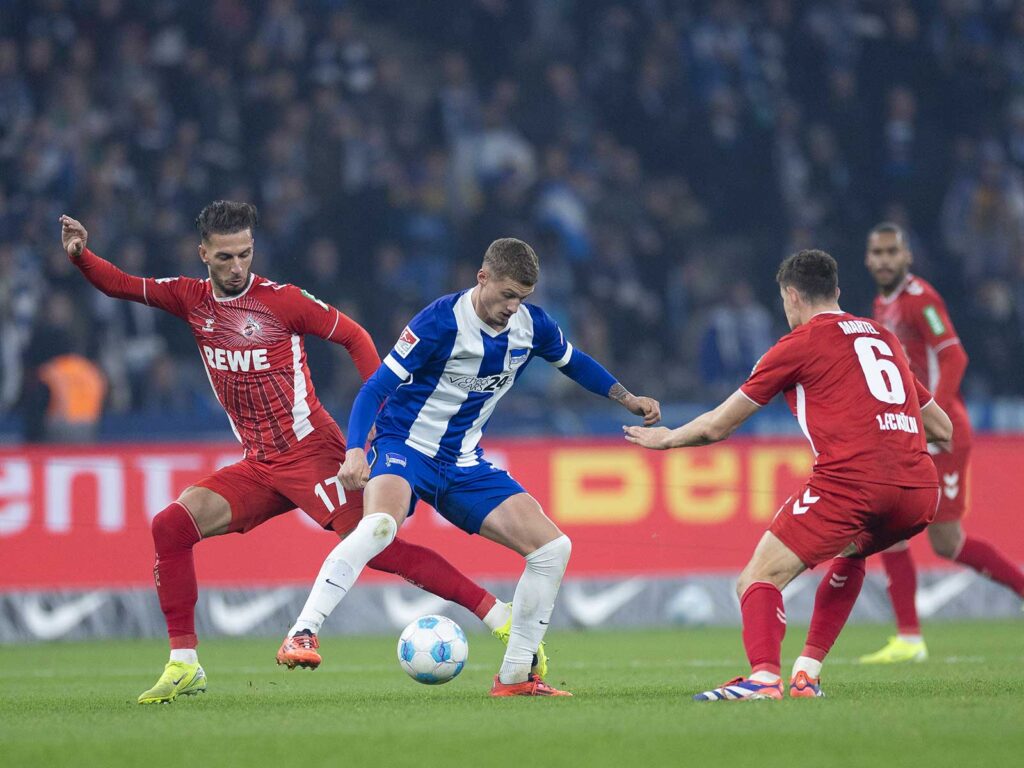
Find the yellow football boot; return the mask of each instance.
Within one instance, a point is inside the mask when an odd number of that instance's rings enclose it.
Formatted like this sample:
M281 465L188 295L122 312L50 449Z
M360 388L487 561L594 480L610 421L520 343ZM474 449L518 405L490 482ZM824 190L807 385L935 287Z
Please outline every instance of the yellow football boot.
M927 660L928 652L924 641L910 642L903 639L898 636L892 636L883 648L874 653L861 656L859 662L865 664L879 664L913 662L922 662Z
M545 646L542 641L534 656L534 660L532 668L533 673L542 678L546 676L548 671L548 661L545 650ZM508 620L500 627L492 631L492 635L508 646L512 622L511 609L511 604L508 604L510 609Z
M163 673L153 687L141 694L138 698L138 704L168 703L175 700L179 695L193 695L205 691L207 687L206 677L203 669L198 663L192 664L176 661L168 661Z

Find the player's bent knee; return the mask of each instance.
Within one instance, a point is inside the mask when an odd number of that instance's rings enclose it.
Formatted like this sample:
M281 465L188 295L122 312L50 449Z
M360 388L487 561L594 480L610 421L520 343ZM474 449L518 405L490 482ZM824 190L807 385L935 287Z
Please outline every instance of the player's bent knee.
M189 547L201 537L200 529L186 507L177 501L155 515L151 523L151 532L157 553L183 547Z
M952 560L956 557L958 548L957 541L945 539L933 539L931 542L933 550L935 554L945 559Z
M357 532L364 532L371 537L378 543L383 544L382 549L390 544L397 537L398 523L392 515L382 512L376 512L365 515L357 528Z
M151 522L151 531L154 541L160 542L170 535L174 528L174 524L172 521L175 515L168 509L164 509L157 513L153 518Z
M786 574L777 571L757 570L753 570L748 567L741 574L737 581L736 588L737 597L741 599L746 592L753 584L760 583L766 583L774 585L780 590L793 579Z
M568 536L563 534L526 555L527 567L536 570L564 572L568 564L572 548L571 541Z
M962 533L957 527L949 530L936 527L930 527L928 531L930 543L935 554L946 559L955 559L960 548L962 537Z

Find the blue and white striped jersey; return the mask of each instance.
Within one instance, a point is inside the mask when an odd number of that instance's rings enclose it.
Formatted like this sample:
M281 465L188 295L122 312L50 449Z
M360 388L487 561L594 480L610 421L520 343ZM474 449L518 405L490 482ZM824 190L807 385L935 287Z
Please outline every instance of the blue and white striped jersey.
M475 465L482 450L478 446L494 407L534 356L538 356L559 367L567 365L574 351L555 322L543 309L523 302L502 331L496 331L480 319L472 306L470 289L437 299L413 318L382 363L404 382L388 399L376 421L377 436L397 437L423 454L463 466Z

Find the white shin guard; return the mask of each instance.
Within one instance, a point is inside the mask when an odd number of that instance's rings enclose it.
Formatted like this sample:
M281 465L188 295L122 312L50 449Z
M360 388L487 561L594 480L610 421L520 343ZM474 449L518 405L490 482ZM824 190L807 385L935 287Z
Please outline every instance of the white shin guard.
M385 513L373 513L364 517L353 531L333 549L324 561L313 587L296 623L289 632L289 636L307 629L317 634L323 623L337 606L355 582L365 565L393 541L397 532L397 524L394 518Z
M511 630L508 645L499 674L501 682L507 684L526 681L531 668L533 657L545 635L560 585L570 557L571 543L567 536L562 535L526 556L526 567L514 593Z

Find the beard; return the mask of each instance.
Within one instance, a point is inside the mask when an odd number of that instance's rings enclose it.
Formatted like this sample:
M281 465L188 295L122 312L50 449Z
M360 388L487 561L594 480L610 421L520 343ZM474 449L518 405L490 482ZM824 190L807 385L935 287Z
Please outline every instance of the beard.
M215 283L219 291L226 296L236 296L242 293L249 283L249 277L248 275L238 284L229 283L216 278L211 275L211 281Z

